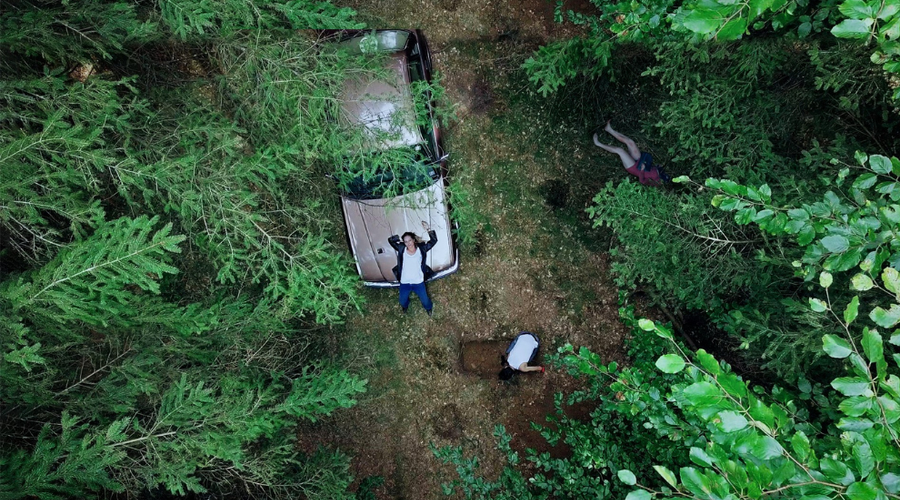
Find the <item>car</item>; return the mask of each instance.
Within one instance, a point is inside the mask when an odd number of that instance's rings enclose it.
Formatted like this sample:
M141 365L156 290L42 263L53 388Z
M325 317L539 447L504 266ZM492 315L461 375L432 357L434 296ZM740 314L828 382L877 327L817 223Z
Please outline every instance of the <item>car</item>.
M390 169L372 168L342 184L341 204L351 251L364 284L373 287L392 287L400 285L392 270L397 264L397 254L387 241L389 237L411 231L428 240L420 225L423 220L436 232L438 242L427 254L427 263L435 273L429 281L450 275L459 269L459 256L449 215L445 163L449 155L442 150L439 125L429 95L416 106L413 92L418 82L431 83L431 59L424 36L417 30L378 30L346 33L335 44L351 53L383 58L384 64L380 71L349 71L340 94L342 122L361 131L362 136L356 158L395 162ZM385 194L386 185L403 187L402 192Z

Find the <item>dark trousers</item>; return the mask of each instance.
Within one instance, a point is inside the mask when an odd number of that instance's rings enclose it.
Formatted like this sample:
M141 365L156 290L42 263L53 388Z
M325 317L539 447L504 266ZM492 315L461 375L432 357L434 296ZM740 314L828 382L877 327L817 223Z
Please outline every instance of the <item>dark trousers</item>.
M404 311L408 308L410 300L410 294L414 293L420 300L424 309L427 311L432 311L433 305L427 293L425 283L411 284L400 284L399 299L400 305Z

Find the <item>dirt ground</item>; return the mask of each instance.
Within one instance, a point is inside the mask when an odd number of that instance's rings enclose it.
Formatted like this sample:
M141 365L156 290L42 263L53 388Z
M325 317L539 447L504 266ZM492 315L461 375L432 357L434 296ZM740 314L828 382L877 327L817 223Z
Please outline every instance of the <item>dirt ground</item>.
M623 340L627 329L618 321L617 290L609 275L609 255L578 243L573 226L557 216L549 192L576 190L579 181L565 178L562 157L593 162L600 156L591 148L586 131L578 130L580 146L537 151L526 146L534 142L527 132L504 131L496 124L511 113L497 86L506 81L501 73L514 71L540 44L574 34L578 27L553 23L553 3L540 0L516 0L503 3L466 0L353 0L345 4L357 9L370 26L409 26L422 28L431 45L435 68L442 73L449 97L457 104L458 121L445 130L445 147L451 154L450 175L475 187L479 211L487 215L489 229L482 234L478 245L463 248L459 273L428 285L436 310L430 319L413 299L408 316L400 313L395 290L366 290L366 311L350 319L343 331L347 351L355 353L353 367L369 379L369 390L357 406L312 429L320 442L328 442L352 455L352 471L357 480L381 475L385 482L374 490L378 498L430 499L443 497L440 484L454 477L455 471L435 458L431 447L462 446L467 456L478 455L482 473L495 478L503 465L492 433L496 424L503 424L512 436L512 448L523 453L527 447L561 456L568 451L563 447L551 449L531 425L553 412L553 394L577 387L578 381L551 368L547 373L520 374L512 384L498 382L499 355L520 330L533 331L541 337L543 360L567 343L590 347L607 361L624 361ZM592 7L587 1L568 2L566 7L587 13ZM586 407L568 410L569 415L587 415Z

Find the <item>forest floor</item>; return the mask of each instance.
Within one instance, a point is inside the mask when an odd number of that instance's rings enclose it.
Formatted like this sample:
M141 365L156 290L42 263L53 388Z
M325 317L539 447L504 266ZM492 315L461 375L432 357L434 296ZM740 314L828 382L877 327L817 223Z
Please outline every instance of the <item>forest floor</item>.
M477 456L486 477L496 477L504 463L495 446L494 427L502 423L512 437L512 448L523 453L527 447L557 455L567 453L563 445L552 450L531 424L554 412L553 395L577 387L578 381L552 369L544 374L521 374L513 385L498 382L499 356L517 332L527 330L540 335L544 359L566 343L589 347L606 361L624 361L623 340L628 331L618 318L617 289L609 274L610 233L592 227L584 210L603 183L623 175L617 159L591 145L592 128L577 124L547 126L549 113L559 113L533 92L519 67L539 45L574 34L579 27L553 23L553 3L543 0L525 0L500 3L469 0L351 0L346 4L358 10L369 26L419 26L429 39L434 61L452 102L456 103L458 120L445 129L445 149L450 152L450 183L460 183L472 191L472 203L485 220L477 245L463 246L459 273L428 285L436 310L430 319L413 299L408 316L400 313L395 290L366 290L364 311L334 333L352 354L352 369L369 379L369 390L358 405L306 430L316 441L329 443L352 455L352 472L358 481L370 476L383 476L384 484L374 490L379 498L429 499L442 497L440 484L456 477L453 469L436 459L430 447L462 446L466 456ZM570 2L565 6L585 12L592 6L587 2ZM595 127L602 126L603 111L597 110Z

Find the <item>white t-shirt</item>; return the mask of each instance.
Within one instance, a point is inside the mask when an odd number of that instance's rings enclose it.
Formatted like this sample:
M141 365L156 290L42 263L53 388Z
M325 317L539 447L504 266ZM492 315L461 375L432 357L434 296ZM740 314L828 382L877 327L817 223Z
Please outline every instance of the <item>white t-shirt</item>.
M521 365L528 362L532 355L539 345L537 339L533 336L529 334L524 334L519 336L514 347L508 356L508 362L511 368L518 370Z
M414 254L409 254L405 248L402 251L404 252L403 263L400 280L400 284L418 284L424 282L424 275L421 268L422 258L422 254L419 248L417 246Z

